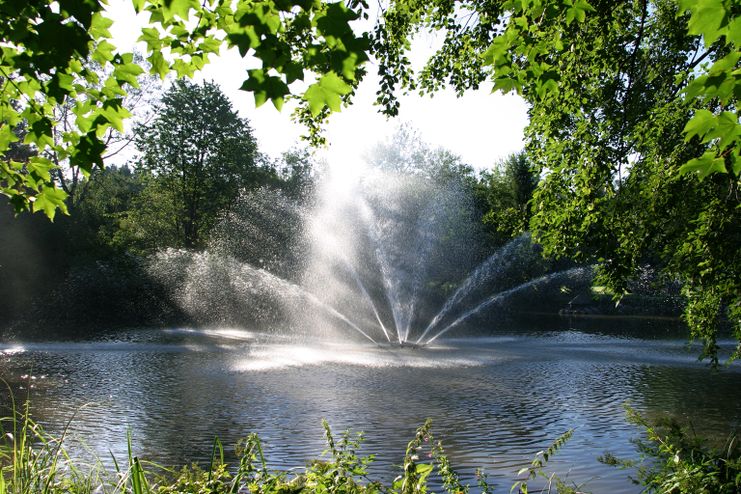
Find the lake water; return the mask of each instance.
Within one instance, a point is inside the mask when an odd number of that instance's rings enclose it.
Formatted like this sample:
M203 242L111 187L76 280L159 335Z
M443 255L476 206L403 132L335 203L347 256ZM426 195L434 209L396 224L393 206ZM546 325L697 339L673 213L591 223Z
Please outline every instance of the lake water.
M453 464L467 481L473 483L476 468L485 469L493 483L507 493L517 470L530 462L532 455L570 428L576 429L572 438L548 467L592 492L632 493L641 491L627 479L628 472L602 465L595 458L606 451L628 458L637 457L631 441L640 431L625 421L624 402L651 416L667 412L692 421L698 431L724 437L741 424L741 373L736 365L713 372L697 360L698 347L689 347L681 336L667 335L662 321L650 327L613 321L607 329L600 321L542 324L540 330L523 330L520 324L500 325L487 336L451 338L421 349L378 347L368 344L302 340L229 329L170 329L117 332L86 339L0 343L0 376L10 383L18 399L30 394L34 417L52 432L60 432L70 420L70 447L75 455L126 458L126 431L131 429L136 454L169 465L209 460L214 434L229 448L252 431L259 433L272 468L300 467L324 449L321 419L326 418L337 433L345 429L366 432L362 454L377 454L371 476L389 482L398 472L406 444L426 418L433 418L433 432L442 439Z

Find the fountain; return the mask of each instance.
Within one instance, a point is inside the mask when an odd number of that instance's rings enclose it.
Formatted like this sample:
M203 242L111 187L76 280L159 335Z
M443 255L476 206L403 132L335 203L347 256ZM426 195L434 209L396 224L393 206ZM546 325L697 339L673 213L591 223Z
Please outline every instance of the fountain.
M441 181L418 175L372 169L349 180L330 175L319 184L311 205L303 206L277 191L265 188L246 193L216 227L212 243L204 253L171 250L160 253L151 265L154 276L175 288L174 294L183 310L205 323L259 325L283 332L288 325L292 334L346 339L349 335L378 344L414 349L425 346L516 295L545 286L588 278L590 274L584 267L552 273L527 235L516 238L493 254L486 257L484 235L469 194L456 180Z

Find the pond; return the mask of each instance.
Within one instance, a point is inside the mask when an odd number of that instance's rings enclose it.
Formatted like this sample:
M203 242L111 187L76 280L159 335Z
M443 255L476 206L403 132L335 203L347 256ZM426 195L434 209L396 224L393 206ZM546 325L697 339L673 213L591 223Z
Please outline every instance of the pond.
M596 458L607 450L626 459L637 457L631 440L640 432L625 421L624 402L651 416L667 412L689 420L703 433L726 435L741 424L741 373L736 365L713 372L696 359L699 350L671 331L667 337L663 321L652 325L584 320L577 324L557 319L526 330L514 322L487 329L489 336L451 337L418 349L336 341L302 340L235 329L197 329L177 328L104 333L89 339L0 343L0 377L10 382L17 399L30 395L34 417L56 434L70 422L70 448L76 456L98 455L105 463L112 455L125 460L127 430L131 430L136 454L167 465L208 460L215 435L232 451L235 442L252 432L259 433L272 468L299 468L324 449L321 419L326 418L336 433L346 429L366 432L362 454L376 454L370 476L389 482L398 472L406 444L426 418L433 418L433 429L465 481L473 483L476 469L481 468L506 493L518 469L559 435L573 427L574 436L548 466L591 492L630 493L641 491L628 480L628 472L600 464Z

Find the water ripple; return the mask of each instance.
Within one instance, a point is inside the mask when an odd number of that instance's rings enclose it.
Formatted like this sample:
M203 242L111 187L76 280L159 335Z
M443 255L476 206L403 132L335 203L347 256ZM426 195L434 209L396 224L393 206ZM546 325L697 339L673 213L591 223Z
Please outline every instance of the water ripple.
M253 431L261 434L270 464L276 468L297 468L324 449L320 420L325 417L336 431L366 429L365 453L378 455L370 474L385 480L392 479L416 428L429 416L452 461L467 482L473 482L476 468L485 468L494 484L507 485L520 467L528 464L534 454L571 427L576 429L574 436L551 464L578 484L588 480L587 490L621 493L638 492L622 472L600 464L594 459L608 449L620 457L636 457L630 440L638 432L625 421L622 404L627 401L648 415L669 411L692 420L699 431L725 432L741 424L741 374L735 366L711 374L679 340L646 340L571 332L445 340L434 346L416 349L330 343L307 340L293 343L284 338L230 329L175 329L163 331L138 331L118 337L103 335L94 341L60 342L20 342L0 344L0 377L9 382L19 397L30 393L36 418L53 431L60 431L72 416L73 453L86 456L88 449L107 459L109 450L121 460L126 456L125 433L131 428L138 454L169 465L208 459L214 433L228 446Z

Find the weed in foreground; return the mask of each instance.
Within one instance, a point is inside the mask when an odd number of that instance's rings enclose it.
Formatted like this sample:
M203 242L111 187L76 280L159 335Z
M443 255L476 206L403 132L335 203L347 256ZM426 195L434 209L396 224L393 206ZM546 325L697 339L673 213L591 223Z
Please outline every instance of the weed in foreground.
M321 459L312 460L300 472L272 471L268 469L260 440L257 435L251 434L237 445L238 464L231 465L225 462L223 446L218 439L214 440L210 464L206 469L194 464L174 471L143 461L133 454L130 433L127 438L128 458L123 470L113 457L114 471L106 470L100 461L83 466L67 454L64 447L66 432L59 438L52 437L31 419L28 402L18 413L13 402L13 415L0 421L0 494L314 494L425 494L431 489L430 478L435 477L438 485L448 494L468 494L471 486L462 484L441 443L432 436L430 419L417 429L414 437L408 444L403 458L400 475L389 485L368 478L368 468L374 459L373 455L361 457L358 452L363 440L362 434L352 435L348 430L336 438L326 421L322 421L327 447ZM577 492L552 474L548 476L543 470L547 461L572 436L570 431L557 439L547 450L539 452L528 467L519 472L528 476L513 485L510 492L571 493ZM495 494L495 487L489 484L484 472L477 472L478 487L483 494ZM537 478L545 479L545 485L530 491L527 483Z
M741 447L735 435L731 435L722 447L714 447L705 439L698 437L691 427L682 424L670 417L664 417L651 421L641 415L637 411L626 405L627 420L645 430L645 439L634 440L641 457L640 461L623 460L607 452L597 460L607 464L622 468L634 468L638 472L634 482L643 486L645 493L668 494L741 494Z

